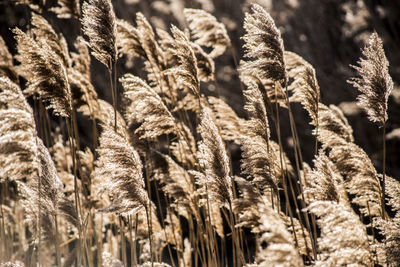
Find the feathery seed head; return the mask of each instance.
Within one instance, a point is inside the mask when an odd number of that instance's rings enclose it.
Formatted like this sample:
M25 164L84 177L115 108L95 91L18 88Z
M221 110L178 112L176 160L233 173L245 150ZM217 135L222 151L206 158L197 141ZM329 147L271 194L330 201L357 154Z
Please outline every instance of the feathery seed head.
M81 21L84 33L89 39L89 46L92 50L92 55L111 70L113 62L116 62L117 58L116 38L117 34L116 19L111 0L89 0L84 2L82 10L83 15Z
M201 46L212 47L213 49L209 55L211 58L215 58L223 54L227 48L231 45L225 26L217 21L215 17L203 10L195 9L185 9L184 12L186 19L189 23L189 27L193 36L195 40L195 43Z
M359 77L350 79L348 82L358 89L361 93L358 98L358 105L365 110L370 121L378 123L383 126L388 118L387 111L387 106L388 98L393 88L393 81L388 71L389 64L384 51L382 41L375 31L370 37L368 44L365 47L362 52L363 56L358 62L359 66L352 66L358 73Z

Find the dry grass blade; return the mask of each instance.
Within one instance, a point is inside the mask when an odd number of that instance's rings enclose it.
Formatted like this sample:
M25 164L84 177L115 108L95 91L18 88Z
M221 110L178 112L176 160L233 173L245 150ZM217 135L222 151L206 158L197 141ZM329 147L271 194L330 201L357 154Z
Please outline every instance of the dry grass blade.
M81 20L83 31L89 38L89 46L92 50L92 55L98 60L110 69L112 69L112 65L117 59L116 37L117 35L116 20L111 0L89 0L88 2L84 2L82 10L83 15Z
M24 91L28 94L38 93L40 98L47 102L47 109L53 108L55 114L64 117L69 117L72 108L71 105L71 94L66 71L58 55L45 43L40 44L18 29L14 29L15 37L18 43L17 47L19 54L15 57L22 63L18 67L20 73L29 73L28 77L28 88Z
M358 72L359 78L354 78L348 81L362 93L358 98L358 105L365 110L368 115L368 117L371 121L379 123L381 126L384 125L388 117L387 114L387 102L393 88L393 82L388 70L389 65L383 47L382 41L375 31L370 37L369 42L363 50L363 57L358 61L359 66L352 66Z
M231 44L225 26L217 21L215 17L205 11L197 9L185 9L184 12L186 19L189 23L189 27L193 36L195 43L201 46L211 47L213 49L209 54L211 58L215 58L223 54L227 48L229 48Z
M149 201L147 193L144 187L144 181L142 173L142 164L139 155L132 146L122 137L118 135L111 129L105 129L100 137L100 145L97 151L99 155L96 165L96 174L97 178L103 181L102 189L114 196L114 200L110 206L100 210L104 212L109 212L127 215L136 213L142 209L147 207Z

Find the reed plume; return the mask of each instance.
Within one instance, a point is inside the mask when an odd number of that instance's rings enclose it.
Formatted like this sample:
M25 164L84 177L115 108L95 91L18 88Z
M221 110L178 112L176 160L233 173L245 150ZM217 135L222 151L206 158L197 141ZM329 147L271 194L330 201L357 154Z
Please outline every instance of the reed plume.
M242 136L241 141L242 157L243 157L241 166L243 174L251 175L258 184L263 188L267 185L277 191L278 187L278 184L281 177L281 169L279 161L276 161L275 155L270 140L270 131L266 108L259 86L254 82L250 80L246 88L243 92L245 99L245 109L248 111L250 119L245 123L246 134Z
M99 179L104 181L101 189L115 196L110 206L102 209L99 211L117 213L125 215L134 214L144 208L147 208L149 201L147 193L144 186L144 181L142 173L142 164L139 156L135 149L123 138L110 129L104 129L100 137L100 145L98 149L99 158L96 162L96 167L95 174Z
M196 44L202 46L209 47L213 49L209 54L210 58L215 58L223 54L226 49L230 47L231 43L225 27L222 23L218 22L216 18L207 12L202 10L196 9L185 9L184 14L186 19L189 23L189 27Z
M179 65L175 67L169 69L165 74L173 75L177 82L180 87L197 96L200 94L200 83L198 75L199 71L198 72L197 61L193 49L192 49L189 41L183 32L176 27L172 25L171 30L175 39L173 47L170 51L173 54L178 58Z
M32 13L32 20L31 22L33 27L32 32L35 38L38 43L46 43L51 49L54 52L58 55L62 62L65 68L69 68L71 64L71 60L69 56L68 46L66 41L62 34L58 35L54 30L47 20L43 17L35 13Z
M315 160L315 169L307 176L307 180L304 184L305 188L304 192L308 205L308 209L317 216L317 221L318 225L321 229L321 236L318 241L320 258L316 262L316 266L357 265L367 265L371 264L371 255L366 231L362 223L352 209L348 201L343 178L328 157L321 150Z
M142 13L138 12L136 15L136 20L137 28L133 27L130 23L122 20L117 21L118 36L117 37L117 43L120 52L126 55L130 58L139 57L145 59L145 69L148 74L148 79L151 86L159 93L165 93L166 83L164 76L162 72L166 67L165 65L164 54L156 39L156 37L153 28Z
M209 194L210 199L216 201L221 204L227 204L232 202L233 198L232 188L233 184L230 174L229 159L226 153L225 145L220 135L217 127L212 116L212 112L207 106L202 106L202 112L198 131L201 135L202 139L199 143L197 157L199 166L204 173L197 172L193 172L197 178L198 183L202 186L202 193Z
M36 128L33 116L32 110L26 101L19 86L14 83L7 77L0 77L0 149L1 153L0 162L1 167L0 172L1 181L12 180L21 180L25 178L31 180L37 176L37 167L35 165L37 150Z
M392 210L396 211L396 213L395 217L399 219L400 221L400 182L397 180L387 175L385 183L386 181L387 197L390 199L386 202L392 207Z
M57 207L63 195L63 185L57 174L54 164L47 149L39 138L36 138L37 146L37 161L33 164L40 164L35 166L37 176L29 181L27 184L19 183L19 188L21 195L24 199L22 204L26 212L26 219L33 233L38 234L43 234L45 238L52 240L56 240L56 224L55 217L57 213ZM35 237L38 241L38 236Z
M214 116L216 120L217 124L221 131L221 137L226 141L232 141L240 145L240 140L243 133L243 128L245 124L245 120L239 117L231 107L225 102L222 99L210 96L207 99L211 106Z
M346 187L349 193L356 196L351 201L360 206L360 211L366 216L382 216L382 196L382 191L378 175L371 161L366 153L358 146L353 143L347 141L330 131L321 129L320 134L320 140L324 149L329 149L329 157L335 164L341 174L346 177Z
M350 79L348 82L358 89L361 93L358 98L358 104L367 114L370 121L375 122L382 126L384 125L388 118L387 113L387 106L388 98L393 88L393 82L388 70L389 64L384 51L382 41L375 31L370 37L368 43L362 51L362 57L358 62L359 66L352 66L358 73L359 77Z
M293 82L289 85L288 89L294 92L293 97L292 95L291 100L296 102L300 102L303 106L308 112L312 120L313 125L318 128L318 117L320 97L320 89L317 81L316 76L315 70L311 64L298 55L292 52L285 51L284 55L286 66L287 75L289 78L293 78Z
M91 61L89 50L85 41L83 37L79 36L75 41L74 45L78 53L72 52L71 51L72 68L77 71L78 71L90 81L91 79L90 67Z
M136 15L137 31L140 43L142 48L145 52L148 60L152 68L156 68L152 70L154 76L158 75L161 80L161 74L157 72L163 71L163 54L161 49L156 41L155 34L152 27L145 17L142 13L138 12ZM161 86L163 84L158 84ZM160 79L158 82L160 83Z
M331 104L332 105L327 106L319 102L319 106L318 110L319 112L318 118L319 122L318 123L320 129L326 130L334 133L348 142L353 142L354 140L352 127L349 124L347 119L344 115L340 108L336 106ZM323 139L320 139L320 142L324 143Z
M321 259L316 262L316 266L360 265L363 266L367 266L371 264L371 255L368 243L367 235L365 230L357 215L347 205L333 201L317 201L310 204L309 207L310 211L318 217L317 222L318 225L321 229L321 236L318 241Z
M382 139L383 147L383 156L382 197L382 210L385 211L385 186L386 164L386 122L388 118L387 111L387 104L389 96L393 89L393 81L389 73L389 64L384 51L382 41L375 31L370 37L367 45L363 50L363 58L360 58L358 64L361 66L353 66L360 77L351 79L347 81L357 88L361 93L358 98L358 104L367 114L370 121L378 123L378 125L383 127ZM385 216L383 212L381 216Z
M119 53L127 55L131 57L135 56L145 58L147 59L147 55L140 42L140 34L137 28L136 28L126 21L118 19L117 22L117 45Z
M94 117L99 116L94 113L99 113L100 108L99 106L99 102L97 93L94 87L88 78L80 71L73 68L69 68L68 71L68 78L70 85L72 97L73 105L77 110L80 110L81 106L86 105L89 109L91 119L92 118L96 118Z
M253 233L257 234L256 245L257 243L255 262L256 266L303 266L303 263L294 245L291 233L287 230L284 222L281 217L273 208L266 195L260 195L250 183L241 178L237 178L238 187L241 197L234 201L234 206L237 214L239 214L240 225L245 225L251 227Z
M286 95L279 83L286 82L286 77L283 41L279 30L276 26L270 14L257 4L253 4L251 8L252 13L246 13L244 26L246 34L242 37L245 42L244 46L245 52L244 56L245 60L241 61L239 70L244 76L254 77L262 83L266 89L270 101L280 102L284 102Z
M27 95L37 93L47 104L46 108L53 109L54 114L64 117L69 117L72 109L70 87L68 81L66 70L59 57L46 43L39 43L17 28L13 30L16 35L18 54L16 58L22 64L18 66L19 72L27 74L28 86L25 91Z
M104 267L124 267L124 266L123 262L114 257L112 254L106 251L105 250L102 254L102 258L103 264Z
M204 51L197 43L189 42L192 49L197 60L198 74L199 80L205 82L215 80L214 74L215 70L214 62L213 58ZM175 39L167 32L161 29L157 29L157 33L160 38L159 42L164 54L164 59L166 62L167 66L171 67L179 65L179 58L174 51L175 45Z
M129 74L127 74L122 78L120 80L124 88L124 94L131 102L126 112L127 121L134 121L137 123L141 123L140 127L134 132L140 134L140 138L147 139L153 139L161 135L171 133L175 131L175 121L173 116L169 111L158 94L148 85L144 81L137 77Z
M122 115L118 112L114 113L114 109L112 105L106 101L102 100L103 99L98 99L98 104L99 102L100 109L95 112L94 114L96 119L99 120L100 125L105 128L109 128L110 129L115 126L115 119L118 121L117 126L116 133L125 138L129 135L128 134L126 127L126 123ZM88 116L92 115L91 111L88 105L84 105L80 107L80 111L84 114Z
M116 37L117 33L116 20L112 4L110 0L89 0L84 3L82 9L82 17L81 21L84 33L89 39L89 46L92 50L92 55L109 69L113 69L112 64L116 62L117 58Z
M155 152L154 159L156 167L154 171L154 175L156 179L160 180L163 185L163 188L167 195L169 195L172 200L173 198L173 204L177 211L179 215L184 216L188 221L190 218L189 214L194 214L198 218L199 218L196 206L195 205L196 190L189 173L169 156L165 155Z

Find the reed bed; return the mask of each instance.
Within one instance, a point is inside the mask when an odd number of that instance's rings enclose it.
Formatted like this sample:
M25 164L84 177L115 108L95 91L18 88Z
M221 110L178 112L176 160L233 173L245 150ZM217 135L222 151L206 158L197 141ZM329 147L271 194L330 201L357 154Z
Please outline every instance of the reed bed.
M187 29L171 25L167 31L153 26L142 12L136 13L134 24L117 18L111 0L61 1L49 10L41 1L21 1L32 18L28 30L13 29L18 51L12 55L1 37L0 44L0 266L328 266L400 266L400 182L386 174L385 128L388 117L388 99L394 87L382 41L376 32L371 35L354 67L357 75L348 82L360 91L358 103L370 120L383 130L383 172L379 173L366 152L355 143L352 129L340 108L321 103L320 90L314 67L299 55L286 50L280 31L269 13L257 3L251 6L243 22L243 56L237 68L247 116L241 117L221 98L204 95L202 83L215 83L216 61L224 53L236 60L225 25L203 9L184 9ZM308 148L301 144L292 106L299 102L309 115L315 144ZM61 19L74 19L80 23L80 36L68 42L46 17L49 11ZM92 81L94 60L102 63L112 101L101 100ZM118 73L121 58L142 62L141 73ZM293 151L284 151L280 127L290 128ZM305 162L302 153L305 149L314 151L314 161ZM240 159L232 158L232 145L240 147ZM88 125L90 132L82 132L82 121ZM90 142L82 142L82 136L90 136ZM240 160L240 170L233 166Z

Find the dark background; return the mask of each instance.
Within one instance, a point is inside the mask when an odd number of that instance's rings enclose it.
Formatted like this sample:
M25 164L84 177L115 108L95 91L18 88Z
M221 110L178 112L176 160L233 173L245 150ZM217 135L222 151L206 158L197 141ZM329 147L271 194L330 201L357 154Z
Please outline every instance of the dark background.
M395 89L389 100L389 120L387 124L387 133L400 127L400 89L396 87L400 79L400 1L393 0L389 1L311 0L173 0L162 1L112 0L117 17L133 22L135 18L135 13L140 11L147 17L153 26L168 29L171 23L178 25L181 29L186 27L182 11L183 7L202 8L214 15L225 24L234 47L216 60L216 82L202 85L202 93L209 95L219 95L235 109L240 116L244 116L242 95L236 67L243 54L241 37L244 33L243 26L244 13L248 10L250 4L256 2L265 7L271 14L282 33L286 50L293 51L302 56L315 67L321 90L321 99L324 104L335 104L342 108L354 130L355 142L363 148L371 158L378 171L381 171L382 144L381 137L381 129L369 121L364 113L358 109L354 102L358 94L357 90L345 81L355 74L348 64L356 64L361 53L361 49L372 31L376 30L383 40L387 57L390 63L390 72L395 84ZM0 0L0 32L11 52L15 55L15 43L10 29L19 27L25 30L30 19L29 9L22 5L16 6L15 1L7 0ZM295 120L300 136L304 158L308 163L312 160L314 152L314 138L311 134L311 128L308 124L310 120L305 111L298 105L294 105ZM75 19L59 19L52 13L45 10L44 15L50 21L57 32L61 32L67 39L70 49L73 50L73 42L80 33L79 21ZM106 68L92 58L92 81L100 97L111 102L111 92L108 87L109 83ZM400 136L392 135L387 141L387 174L400 178ZM123 57L118 64L118 74L130 72L139 76L143 74L140 63L128 64ZM283 139L286 152L290 152L288 119L286 112L282 112ZM240 150L232 145L234 159L239 157ZM46 8L55 6L57 1L47 0ZM84 136L87 131L83 122L79 126Z

